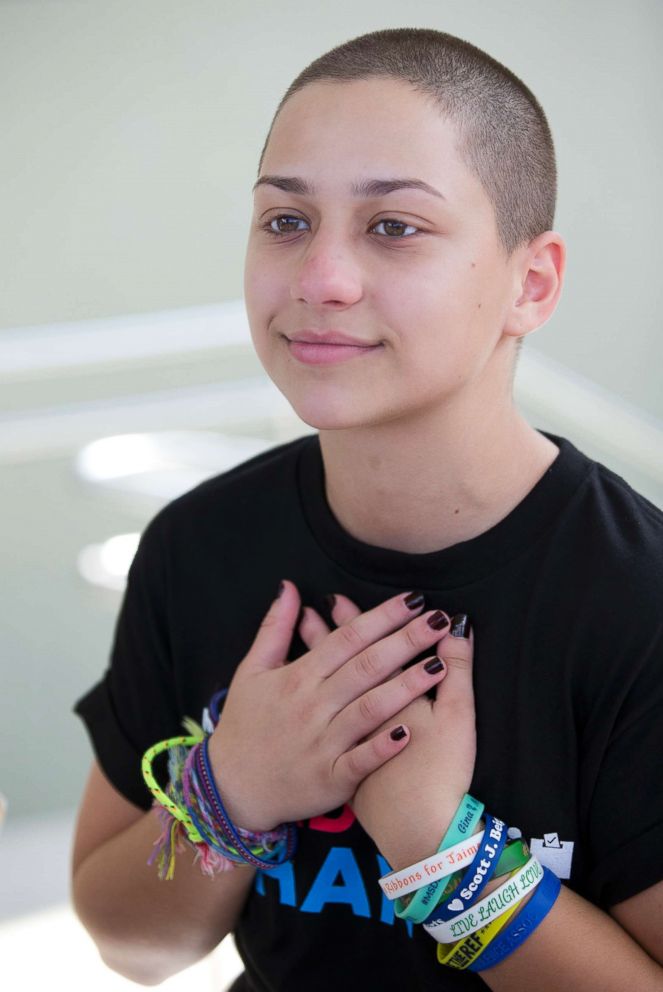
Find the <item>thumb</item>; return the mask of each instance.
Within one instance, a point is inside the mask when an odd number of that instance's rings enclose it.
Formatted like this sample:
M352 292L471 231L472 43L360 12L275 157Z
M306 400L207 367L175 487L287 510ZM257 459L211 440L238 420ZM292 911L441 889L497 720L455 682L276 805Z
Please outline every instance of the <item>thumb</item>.
M271 604L261 623L252 645L243 662L244 670L256 671L277 668L285 663L300 610L301 600L295 584L287 580L283 580L279 587L280 591Z
M468 616L464 613L453 616L446 634L436 645L437 656L443 659L447 667L447 673L444 680L444 698L447 704L464 704L470 703L473 707L473 669L474 637Z

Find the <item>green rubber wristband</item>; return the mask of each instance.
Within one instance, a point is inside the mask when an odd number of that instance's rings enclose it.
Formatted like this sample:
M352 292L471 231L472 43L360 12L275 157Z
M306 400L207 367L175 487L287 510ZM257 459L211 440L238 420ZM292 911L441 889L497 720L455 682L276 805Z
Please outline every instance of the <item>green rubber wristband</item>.
M395 915L402 919L409 919L418 924L425 920L439 901L451 878L450 874L417 890L409 903L405 903L400 897L395 900ZM464 837L471 838L473 830L484 810L484 805L466 793L452 818L451 823L437 849L439 853L461 841Z
M527 863L530 857L529 847L525 841L519 838L508 843L505 847L497 863L493 877L495 879L517 870ZM445 901L458 886L464 873L464 869L451 876L443 892L437 901L436 906Z

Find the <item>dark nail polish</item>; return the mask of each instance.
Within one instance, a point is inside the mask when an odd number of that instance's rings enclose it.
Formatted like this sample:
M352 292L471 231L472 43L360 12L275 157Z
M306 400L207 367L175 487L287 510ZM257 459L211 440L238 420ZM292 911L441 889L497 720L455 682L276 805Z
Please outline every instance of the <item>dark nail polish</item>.
M452 617L450 631L451 636L469 639L471 631L471 627L469 617L465 614L460 613Z
M323 596L328 606L330 613L334 608L336 604L336 597L334 593L330 593Z
M427 622L433 629L438 630L444 629L450 623L442 611L438 610L428 618Z
M285 584L282 580L279 584L276 598L280 597L285 588Z
M421 592L413 591L404 598L404 602L407 607L412 610L416 609L424 604L425 598Z
M438 658L433 658L426 662L423 667L425 671L429 674L433 675L438 673L442 670L444 666L442 660Z
M406 731L402 725L391 731L390 736L392 740L397 741L403 739L406 735Z

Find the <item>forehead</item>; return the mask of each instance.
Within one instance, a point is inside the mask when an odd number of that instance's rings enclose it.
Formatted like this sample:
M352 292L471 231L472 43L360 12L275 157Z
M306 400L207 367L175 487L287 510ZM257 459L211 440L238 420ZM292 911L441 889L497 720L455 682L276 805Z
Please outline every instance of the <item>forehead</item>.
M416 90L406 82L389 78L372 78L348 82L320 81L307 85L288 100L275 121L260 172L302 176L330 189L345 189L365 177L415 176L441 190L449 202L485 196L482 186L462 161L457 151L458 133L456 127L434 105L431 97Z

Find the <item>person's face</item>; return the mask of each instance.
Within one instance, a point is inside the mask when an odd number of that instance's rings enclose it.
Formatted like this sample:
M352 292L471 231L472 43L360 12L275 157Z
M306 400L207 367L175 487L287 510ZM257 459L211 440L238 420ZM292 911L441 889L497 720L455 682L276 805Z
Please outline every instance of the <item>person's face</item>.
M455 149L456 132L425 97L400 80L375 78L347 83L313 83L291 97L276 120L262 164L261 177L287 177L257 186L245 267L245 299L254 346L264 368L303 421L319 430L374 425L440 408L487 377L492 367L501 375L508 363L494 361L506 344L501 332L514 294L513 270L498 240L494 209L479 181L460 160ZM310 348L291 344L293 334L309 338L336 330L370 347L343 350L330 344ZM372 180L420 179L442 195L413 188L369 190L370 196L353 194L353 187Z

